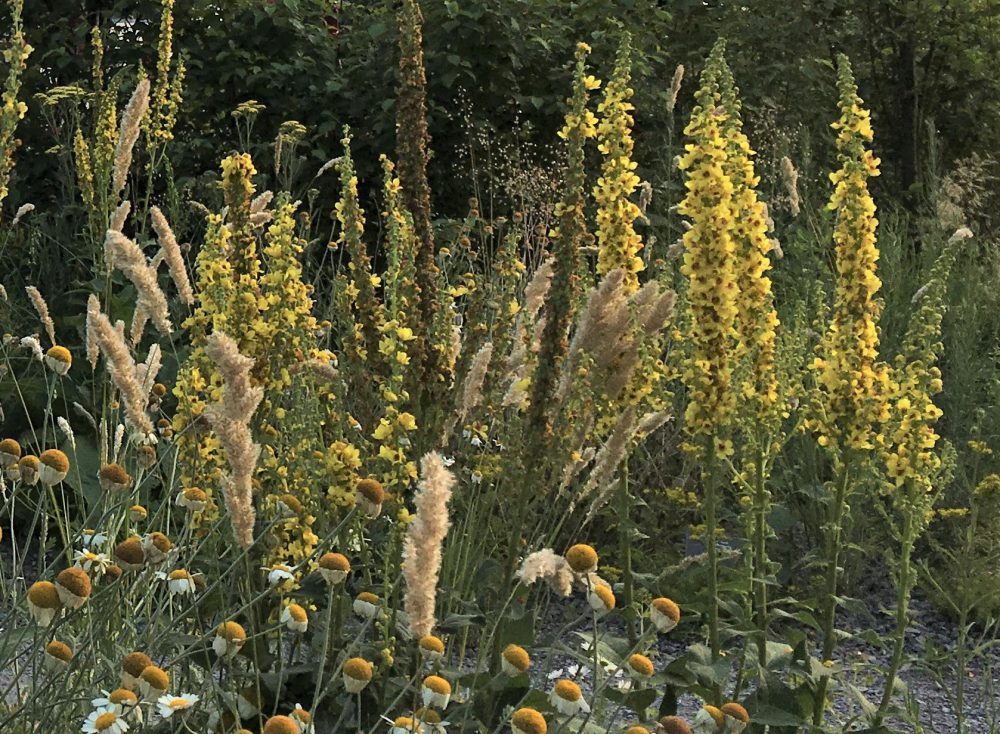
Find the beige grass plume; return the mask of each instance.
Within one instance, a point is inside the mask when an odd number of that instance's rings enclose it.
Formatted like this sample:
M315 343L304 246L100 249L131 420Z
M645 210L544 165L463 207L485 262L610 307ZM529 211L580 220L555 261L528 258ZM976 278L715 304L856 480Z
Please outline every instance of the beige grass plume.
M100 349L96 339L97 328L95 324L95 319L101 314L99 301L96 297L92 296L88 299L86 321L86 352L88 361L91 365L92 369L96 369L98 359L100 353Z
M251 419L263 396L263 388L252 385L250 373L254 360L240 354L236 342L222 332L214 332L208 337L205 348L206 353L217 365L225 383L220 401L209 406L204 412L227 457L230 467L230 475L224 479L225 501L237 540L241 548L246 549L252 545L255 514L252 497L252 480L261 447L253 441L250 426Z
M171 228L161 210L154 205L150 210L152 226L157 235L163 257L167 264L169 273L177 288L182 301L187 305L192 305L196 299L187 273L182 253Z
M145 362L136 366L136 378L144 394L149 395L153 388L157 376L161 367L162 359L162 353L159 344L154 343L150 347Z
M115 151L112 186L112 193L116 198L124 188L127 176L131 165L134 147L140 133L142 121L148 111L150 84L149 79L143 79L137 86L130 99L123 113L118 139Z
M432 633L435 623L435 608L438 579L442 561L442 545L450 526L447 504L451 497L455 479L437 452L430 452L421 459L421 478L414 500L416 508L416 519L408 526L403 548L402 570L406 585L404 607L409 619L410 631L415 639Z
M442 434L441 445L446 444L449 437L457 424L465 419L470 410L478 406L482 400L482 390L493 353L493 342L487 342L479 350L474 357L469 367L464 380L461 393L461 400L453 415L446 423Z
M138 298L137 309L142 308L147 316L151 319L161 333L168 334L172 332L166 296L158 285L155 269L151 267L138 245L120 232L113 230L108 230L105 241L106 257L127 276L136 288ZM133 341L135 341L135 329L133 328Z
M553 590L565 597L572 593L573 579L573 572L565 558L548 547L531 554L525 558L518 572L518 576L524 585L532 585L539 580L545 580Z
M110 223L109 229L119 232L122 232L128 217L131 210L131 202L128 200L124 200L117 206Z
M38 289L33 286L27 286L25 289L31 301L50 340L52 346L56 345L54 325L46 302Z
M96 296L91 294L88 304L87 339L89 344L96 344L107 360L107 366L113 382L121 395L127 417L134 428L145 436L153 433L153 426L145 411L148 394L143 392L140 384L136 378L136 366L122 335L102 312Z
M791 161L788 157L783 157L780 163L783 181L786 187L789 198L789 203L792 215L797 217L800 212L801 202L798 187L798 172Z
M678 96L682 83L685 71L685 67L679 64L675 69L668 96L668 101L667 108L668 112L672 112L675 108Z

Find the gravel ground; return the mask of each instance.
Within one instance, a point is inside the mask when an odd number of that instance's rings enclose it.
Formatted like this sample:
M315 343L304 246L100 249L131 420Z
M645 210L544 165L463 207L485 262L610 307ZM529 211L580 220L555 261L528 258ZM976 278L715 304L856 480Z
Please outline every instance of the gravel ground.
M919 720L926 734L951 734L957 731L957 722L951 698L956 683L953 659L944 668L929 659L932 651L954 653L957 645L957 629L954 622L944 617L917 592L911 605L911 623L906 640L906 658L911 661L928 659L927 664L905 664L900 678L906 683L911 699L919 706ZM893 590L884 583L885 573L872 573L867 578L883 579L882 585L849 591L850 595L865 598L867 607L877 611L870 615L845 614L838 621L838 628L849 631L854 636L839 647L836 657L847 671L836 679L853 685L871 701L878 702L889 661L891 640L894 623L890 611L894 603ZM970 661L966 684L966 720L970 734L996 734L1000 727L1000 647L995 647L984 656ZM554 637L566 624L585 610L585 602L577 594L572 601L552 605L537 637L540 641ZM694 640L681 638L675 634L659 637L650 652L659 667L666 665ZM847 689L834 691L835 707L830 719L842 725L858 716L859 704ZM700 706L700 701L686 694L679 702L681 716L692 717ZM556 655L551 669L561 669L568 678L575 660L567 655ZM585 666L572 676L588 691L593 677ZM540 671L532 682L536 688L548 690L552 683ZM10 668L0 671L0 691L6 690L11 679ZM561 639L565 644L574 644L579 638L566 632ZM9 548L3 547L1 562L9 569ZM908 731L911 725L896 721L897 729ZM577 629L589 632L589 622L584 621ZM34 572L30 559L25 568L26 575ZM5 610L0 609L0 625L5 622ZM845 731L865 728L860 723ZM615 621L604 623L613 631ZM881 641L882 645L870 644L869 640ZM474 668L474 657L467 667Z
M834 680L842 681L839 689L833 689L834 708L827 721L845 727L844 731L864 730L860 703L842 683L853 685L870 701L877 705L880 700L890 661L894 620L888 611L895 602L891 589L886 589L876 597L868 600L868 605L883 610L871 616L843 615L838 619L838 628L849 631L853 637L842 644L834 657L846 670ZM923 664L905 663L900 675L919 710L918 719L925 734L953 734L959 730L952 701L956 677L953 660L945 667L935 666L940 683L928 672L934 662ZM991 653L968 664L965 698L966 723L970 734L994 734L1000 730L1000 650L995 647ZM941 615L929 602L915 594L910 610L911 624L906 637L906 661L922 660L931 651L955 653L957 645L957 629L954 623ZM649 652L660 668L682 653L693 640L661 635ZM543 625L539 639L547 639L557 634L566 622L582 610L581 601L557 608ZM592 676L587 666L577 669L573 657L564 655L556 659L555 667L568 677L573 674L587 694L591 690ZM679 714L690 719L701 706L701 701L692 695L683 695L679 702ZM540 672L532 681L535 686L545 690L552 685ZM889 724L902 731L914 730L912 724L890 718ZM868 642L871 637L881 641L881 648ZM578 629L589 631L589 622ZM621 724L633 723L622 717ZM572 638L563 634L564 642ZM614 631L623 634L623 627Z

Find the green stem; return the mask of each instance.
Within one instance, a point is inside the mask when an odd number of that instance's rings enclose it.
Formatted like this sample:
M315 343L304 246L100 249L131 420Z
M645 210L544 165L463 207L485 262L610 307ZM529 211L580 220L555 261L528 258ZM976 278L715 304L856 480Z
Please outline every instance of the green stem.
M835 496L832 521L828 529L826 555L827 567L822 611L823 631L822 662L830 660L836 646L835 625L836 614L838 606L837 595L840 556L842 547L842 526L846 503L850 470L850 460L845 460ZM829 676L823 676L818 684L814 701L813 722L815 726L820 726L823 720Z
M620 551L623 564L624 585L623 596L623 610L631 611L634 595L631 546L632 528L630 517L630 503L628 461L626 457L621 472L621 486L619 494L620 504L618 514ZM634 645L636 641L636 626L631 614L625 614L629 644Z
M900 562L898 574L898 593L896 611L896 626L893 651L890 668L886 680L882 699L874 719L874 727L877 728L881 725L890 704L896 678L902 661L907 624L909 596L912 587L910 566L912 548L914 543L913 510L906 510L904 522Z
M756 510L754 536L754 573L756 614L758 633L758 651L759 675L762 682L767 666L767 628L768 624L767 599L767 583L766 579L768 571L767 546L767 525L768 499L765 481L764 455L763 450L758 448L756 459L755 492Z
M705 541L708 557L709 639L713 666L721 657L721 648L719 634L718 564L718 557L716 541L717 515L717 475L715 441L710 439L706 466L707 476L705 503ZM719 707L722 703L722 692L720 684L714 683L712 687L713 704Z

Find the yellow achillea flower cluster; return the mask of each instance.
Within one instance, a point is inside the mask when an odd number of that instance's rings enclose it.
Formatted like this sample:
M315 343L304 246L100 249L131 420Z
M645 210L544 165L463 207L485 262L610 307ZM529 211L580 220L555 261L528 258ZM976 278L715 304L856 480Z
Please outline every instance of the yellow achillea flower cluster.
M767 272L772 268L769 255L774 245L768 236L769 228L767 207L758 197L756 188L761 180L756 174L752 157L754 153L743 130L738 92L728 64L723 60L720 75L721 103L726 112L724 135L728 142L725 170L733 185L732 210L734 216L735 266L739 296L735 326L737 355L746 357L749 363L740 387L740 393L753 412L751 419L763 426L772 426L780 416L775 410L778 399L778 381L775 367L776 333L779 321L773 302L772 284Z
M631 131L633 120L631 113L634 107L629 101L634 91L629 87L631 55L630 38L626 35L619 49L613 74L605 89L604 96L598 107L601 118L596 131L599 151L604 155L602 171L593 192L597 204L596 231L598 250L597 272L601 277L616 268L622 268L625 274L626 292L631 293L638 289L638 273L644 270L645 265L640 254L643 246L642 238L635 232L634 223L641 215L640 208L629 199L641 182L635 171L637 164L632 160L633 142Z
M841 116L832 126L837 133L837 148L841 168L829 176L835 188L827 207L837 213L834 234L837 279L832 318L811 367L815 374L818 395L814 396L815 413L806 426L817 433L819 443L832 449L867 450L883 440L876 427L886 419L886 410L879 397L886 383L886 371L879 361L878 323L880 308L876 295L882 284L876 272L879 253L876 242L876 206L868 190L868 179L879 174L879 161L866 146L872 142L873 136L869 113L862 105L848 60L842 56L839 65L838 81Z
M27 58L34 49L25 39L21 17L23 6L23 0L14 0L11 4L11 26L10 46L2 51L4 60L8 66L7 78L0 99L0 204L8 194L8 185L10 174L14 164L13 156L18 144L15 134L17 125L27 112L27 108L24 102L18 99L21 83L21 76L26 67Z
M731 389L733 345L739 293L735 266L736 244L733 239L734 205L734 186L727 171L728 145L725 135L728 114L720 105L719 76L722 62L722 48L720 43L713 51L702 77L691 119L685 130L689 140L679 165L686 174L686 194L677 211L689 219L691 226L683 237L684 253L681 271L688 281L687 295L690 352L681 375L689 391L689 400L685 415L685 427L690 435L711 438L729 425L735 408L735 397ZM721 457L732 451L729 441L720 441L716 449Z

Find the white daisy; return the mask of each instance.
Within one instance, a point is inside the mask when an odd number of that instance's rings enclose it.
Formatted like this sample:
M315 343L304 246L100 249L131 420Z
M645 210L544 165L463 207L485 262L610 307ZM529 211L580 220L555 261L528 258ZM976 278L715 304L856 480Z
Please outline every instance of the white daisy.
M81 567L84 571L91 572L101 575L105 573L107 569L111 564L110 558L104 553L95 553L93 550L77 550L74 555L74 561L77 566Z
M158 711L164 719L169 718L176 712L188 709L195 705L201 699L197 696L190 693L184 693L179 696L164 695L159 698L156 703Z
M81 728L81 731L87 734L124 734L129 728L129 724L114 711L106 708L101 708L90 713Z
M262 570L268 571L268 582L271 587L276 586L286 581L294 578L290 567L282 564L274 564L273 566L267 567L262 567Z

